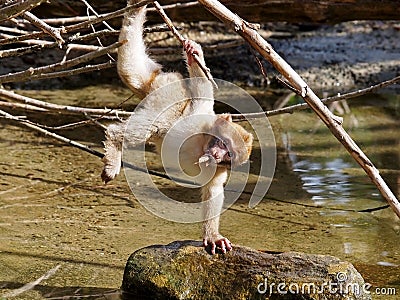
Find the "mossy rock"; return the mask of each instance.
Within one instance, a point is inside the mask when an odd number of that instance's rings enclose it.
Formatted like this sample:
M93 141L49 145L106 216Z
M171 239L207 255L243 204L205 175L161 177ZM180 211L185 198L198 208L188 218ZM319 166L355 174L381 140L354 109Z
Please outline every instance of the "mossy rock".
M363 279L353 265L332 256L307 254L294 252L280 253L267 253L240 246L234 246L233 250L226 254L209 255L198 241L177 241L166 245L155 245L140 249L133 253L128 260L125 270L122 287L124 299L336 299L371 299Z

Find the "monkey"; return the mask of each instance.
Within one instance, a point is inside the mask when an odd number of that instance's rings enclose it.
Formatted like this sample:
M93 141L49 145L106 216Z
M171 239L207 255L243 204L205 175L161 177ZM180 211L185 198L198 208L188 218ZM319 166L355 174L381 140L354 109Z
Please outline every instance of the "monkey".
M219 233L219 217L224 201L224 184L227 179L229 168L241 165L248 161L252 149L253 135L237 124L233 123L230 114L215 115L214 109L213 86L206 78L202 70L195 61L194 54L204 63L204 56L201 46L192 40L185 40L183 45L187 68L191 80L188 86L183 80L183 75L177 72L164 72L161 65L155 61L148 55L143 36L143 27L146 16L146 4L125 14L118 40L126 42L118 49L117 71L122 81L142 100L140 107L136 109L134 115L137 125L134 130L130 130L126 121L109 125L106 130L104 145L105 154L103 158L104 167L100 177L106 183L113 179L120 171L122 155L122 142L132 145L144 142L149 142L156 145L157 152L161 152L163 147L171 147L171 140L167 142L166 134L180 121L182 125L176 131L178 135L183 134L189 138L181 146L179 150L179 163L186 174L190 176L196 176L204 173L201 189L201 200L204 201L203 246L215 255L217 249L223 253L231 250L232 246L229 240ZM158 89L174 82L180 87L168 90ZM170 105L168 109L160 114L159 107L164 107ZM137 0L128 0L128 5L136 4ZM197 121L192 122L192 116L198 116ZM190 121L184 122L187 117Z

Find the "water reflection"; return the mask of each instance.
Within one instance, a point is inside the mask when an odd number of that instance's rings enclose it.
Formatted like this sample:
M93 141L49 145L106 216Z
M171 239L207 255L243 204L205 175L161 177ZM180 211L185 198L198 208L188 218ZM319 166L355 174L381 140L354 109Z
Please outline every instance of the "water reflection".
M310 198L297 201L306 208L311 198L312 204L320 209L319 213L321 218L320 223L328 223L335 233L331 240L337 244L335 256L346 257L355 264L367 282L372 283L374 287L387 286L400 290L400 284L398 275L400 264L398 246L400 227L400 221L390 209L377 209L388 206L386 202L382 197L376 187L360 167L336 140L325 126L310 114L305 114L300 117L298 113L295 119L291 116L282 118L285 130L281 137L286 152L286 156L292 170L301 180L301 188L309 194ZM351 130L352 137L380 171L382 176L390 188L399 199L400 192L400 127L399 119L393 107L389 106L387 111L369 107L354 107L353 111L359 120L358 127ZM370 210L374 211L369 213L359 211ZM325 241L326 248L329 242Z
M343 171L345 168L349 168L351 164L344 162L341 158L337 158L330 161L311 161L307 159L303 159L294 155L291 155L291 160L293 164L293 171L298 172L303 182L303 186L312 196L312 200L314 200L317 205L327 205L330 199L335 199L335 203L338 204L346 203L351 200L352 190L351 177Z
M333 207L345 210L356 210L369 209L386 203L375 186L361 168L350 156L347 152L332 144L332 135L326 128L318 128L319 132L312 131L293 129L283 134L282 138L288 152L287 155L290 161L292 169L301 179L303 189L307 191L316 205L324 207ZM393 192L399 194L400 186L399 174L400 166L400 146L400 127L394 123L386 127L385 135L381 135L382 126L376 126L372 123L364 123L357 130L362 143L367 149L367 154L377 167ZM329 148L324 151L322 146Z

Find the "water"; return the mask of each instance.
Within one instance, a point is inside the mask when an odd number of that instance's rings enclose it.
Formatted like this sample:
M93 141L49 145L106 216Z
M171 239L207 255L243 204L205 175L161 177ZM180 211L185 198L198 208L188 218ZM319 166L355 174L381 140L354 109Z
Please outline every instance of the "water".
M118 299L125 261L134 250L153 244L168 243L174 240L201 239L201 224L179 224L163 220L146 211L134 198L122 175L105 187L100 181L99 174L102 164L98 158L2 119L0 124L0 296L15 295L14 299L75 299L81 297L88 299ZM244 194L221 218L221 232L235 243L258 249L277 251L297 251L333 255L353 263L376 293L376 288L395 288L398 296L379 295L373 299L397 299L400 292L400 251L398 247L400 224L390 209L378 209L371 212L359 212L387 205L365 174L312 112L301 112L290 115L283 115L269 118L274 130L278 153L277 167L271 187L264 200L253 209L248 208L248 195ZM345 116L345 127L378 168L398 198L400 191L400 145L399 96L380 97L379 104L370 96L350 103L352 113ZM74 91L57 91L31 92L35 97L58 103L98 107L115 105L128 94L123 90L105 86ZM57 132L101 150L102 130L93 126ZM36 114L28 117L41 123L58 124L64 122L63 117L51 115L44 118ZM188 197L185 192L163 179L156 179L157 183L168 189L178 197ZM257 149L255 149L252 165L257 168ZM245 191L251 192L253 177ZM154 160L154 169L159 167ZM19 115L24 112L12 112Z

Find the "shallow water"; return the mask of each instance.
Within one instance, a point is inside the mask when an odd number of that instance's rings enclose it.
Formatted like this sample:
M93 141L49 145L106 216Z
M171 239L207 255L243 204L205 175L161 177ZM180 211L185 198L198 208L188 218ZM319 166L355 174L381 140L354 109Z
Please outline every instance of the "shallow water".
M0 125L0 296L18 299L72 299L81 296L90 299L118 299L125 261L135 249L150 245L186 239L200 239L201 224L179 224L161 219L146 211L133 196L123 176L105 187L100 181L99 174L102 164L98 158L2 119ZM385 293L396 291L397 295L376 295L373 299L396 299L400 293L400 251L398 245L400 234L400 222L388 208L369 212L358 212L385 206L385 202L365 174L312 112L300 112L290 115L270 117L277 145L277 161L275 175L268 193L256 208L248 208L248 193L244 194L221 218L221 232L236 244L272 251L298 251L333 255L353 263L368 283L372 284L372 293L380 292L375 288L386 288ZM400 193L400 98L395 96L372 96L350 102L351 113L344 116L344 126L377 167L398 198ZM24 93L56 103L98 107L115 105L128 96L127 91L110 87L97 87L74 91L35 91ZM59 133L101 150L102 131L97 127L89 126ZM188 198L187 192L158 177L156 182L178 198ZM54 114L43 118L37 115L28 115L31 119L50 124L59 124L64 119ZM258 156L256 148L252 160L252 172L257 169ZM253 175L246 190L251 193ZM155 160L152 164L156 170L158 166ZM12 112L19 115L24 112Z

